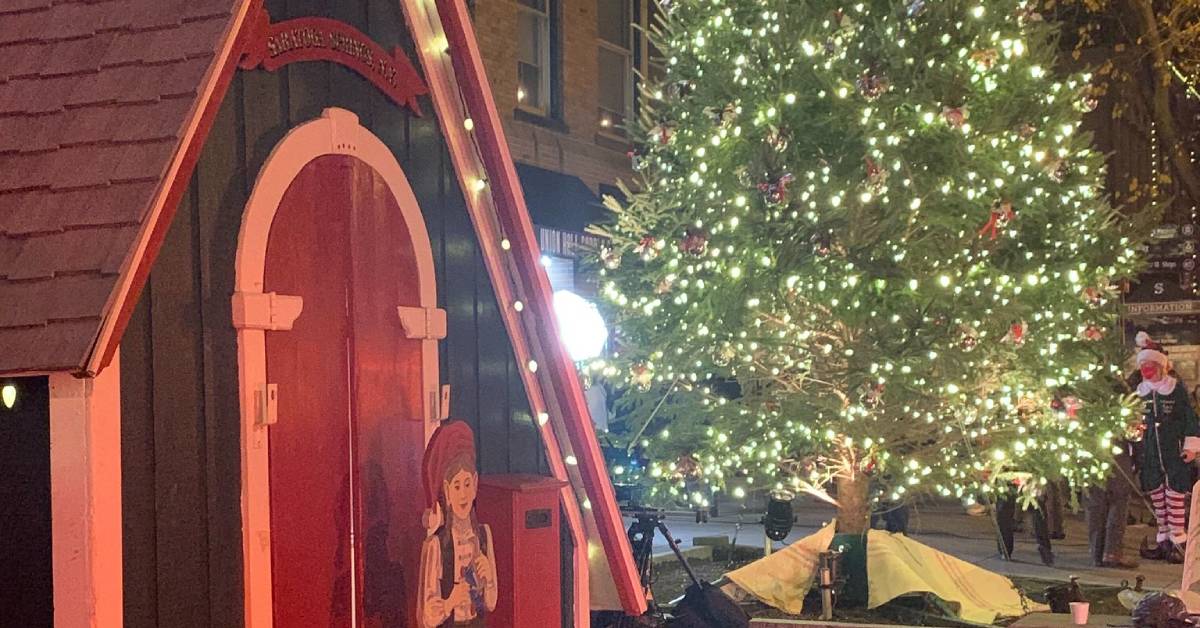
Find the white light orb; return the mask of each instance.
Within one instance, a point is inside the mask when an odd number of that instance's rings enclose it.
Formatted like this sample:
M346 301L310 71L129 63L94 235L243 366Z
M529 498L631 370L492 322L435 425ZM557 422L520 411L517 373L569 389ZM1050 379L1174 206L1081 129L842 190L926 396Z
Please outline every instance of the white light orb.
M553 294L553 304L559 328L561 339L571 359L577 362L597 357L601 354L607 341L609 332L595 305L582 297L568 290L559 290Z

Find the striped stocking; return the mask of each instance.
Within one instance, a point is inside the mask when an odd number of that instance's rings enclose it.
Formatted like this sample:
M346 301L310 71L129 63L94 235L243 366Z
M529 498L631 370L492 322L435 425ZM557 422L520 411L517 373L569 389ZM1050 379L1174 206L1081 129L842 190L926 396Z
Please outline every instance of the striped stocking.
M1178 545L1186 544L1187 537L1185 520L1188 494L1174 491L1167 487L1165 492L1166 500L1167 519L1171 541Z
M1170 539L1170 531L1167 508L1167 500L1166 496L1167 490L1165 486L1158 486L1149 493L1158 529L1156 540L1160 544Z

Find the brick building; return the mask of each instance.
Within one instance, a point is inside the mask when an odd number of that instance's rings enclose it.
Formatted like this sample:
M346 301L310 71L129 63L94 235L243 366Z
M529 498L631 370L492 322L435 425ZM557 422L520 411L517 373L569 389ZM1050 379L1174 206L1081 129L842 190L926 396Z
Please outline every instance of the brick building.
M481 52L507 138L538 233L554 286L589 292L585 282L575 280L575 258L584 226L603 217L599 202L602 194L616 194L615 181L631 179L630 146L621 127L636 119L638 75L649 71L650 46L638 25L648 24L653 3L648 0L492 0L475 4L474 17Z

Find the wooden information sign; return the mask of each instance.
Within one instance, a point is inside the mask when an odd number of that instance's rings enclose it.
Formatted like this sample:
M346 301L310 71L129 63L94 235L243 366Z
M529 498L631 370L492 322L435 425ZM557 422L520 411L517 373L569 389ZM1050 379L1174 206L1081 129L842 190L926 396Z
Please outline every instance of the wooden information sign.
M350 68L373 84L398 105L409 108L415 115L421 115L418 97L429 93L428 88L401 49L397 47L390 53L363 33L348 24L327 18L310 17L271 23L265 8L250 23L239 66L243 69L248 70L260 67L268 71L274 71L292 63L306 61L328 61Z

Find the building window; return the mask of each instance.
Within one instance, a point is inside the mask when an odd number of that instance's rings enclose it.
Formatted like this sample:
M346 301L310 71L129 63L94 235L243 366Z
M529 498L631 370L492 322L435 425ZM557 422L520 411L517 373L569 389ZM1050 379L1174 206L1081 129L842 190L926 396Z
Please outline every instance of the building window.
M517 99L519 108L544 116L551 115L551 100L552 96L551 77L551 0L519 0L518 15L518 78Z
M623 129L632 115L634 83L633 70L634 52L632 26L633 20L633 0L601 0L597 2L598 34L598 122L603 132L623 135Z

